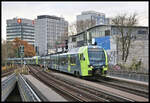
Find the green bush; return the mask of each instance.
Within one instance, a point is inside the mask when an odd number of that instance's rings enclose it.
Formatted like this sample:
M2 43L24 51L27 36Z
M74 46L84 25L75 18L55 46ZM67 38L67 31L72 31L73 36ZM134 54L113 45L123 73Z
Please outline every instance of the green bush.
M140 69L142 64L141 60L139 61L135 60L137 59L132 59L132 62L130 67L128 68L132 70L136 70L136 71Z
M126 64L122 63L123 64L119 63L118 66L120 66L121 69L124 70L128 68L128 66Z

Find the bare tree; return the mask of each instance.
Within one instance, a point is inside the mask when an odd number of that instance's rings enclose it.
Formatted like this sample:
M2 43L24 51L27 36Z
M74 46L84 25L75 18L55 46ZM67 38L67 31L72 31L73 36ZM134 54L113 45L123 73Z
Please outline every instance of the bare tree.
M80 21L74 22L69 25L68 31L68 35L74 35L87 29L91 27L96 25L96 21L94 20L87 20L83 21Z
M77 24L74 22L70 24L68 28L68 35L73 35L77 34Z
M6 59L8 54L7 53L7 49L6 42L5 40L2 44L2 65L6 64L5 63L5 59Z
M7 42L4 40L2 44L2 65L4 65L6 61L4 61L8 58L15 57L16 55L15 48L14 50L12 42Z
M77 21L76 26L77 24L77 33L81 32L91 27L96 25L96 21L94 20L86 20L84 21L80 20L82 21Z
M127 14L119 15L112 19L113 24L116 25L117 29L119 32L119 34L122 34L119 36L117 36L117 41L120 41L117 43L121 43L121 47L122 59L125 63L126 62L128 57L129 51L130 46L133 34L133 25L134 27L137 23L137 15L135 12L132 16L131 14L128 18Z

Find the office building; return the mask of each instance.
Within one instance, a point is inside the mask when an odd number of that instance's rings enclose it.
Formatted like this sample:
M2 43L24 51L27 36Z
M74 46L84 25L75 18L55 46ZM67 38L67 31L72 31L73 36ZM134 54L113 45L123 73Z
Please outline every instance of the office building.
M35 44L38 49L39 53L39 55L45 55L49 53L53 53L56 52L56 48L57 44L61 42L62 43L63 38L68 36L68 22L63 18L54 16L46 15L41 15L36 17L38 18L36 19L35 20Z
M34 21L29 19L21 18L12 18L14 19L9 19L5 22L7 22L6 32L7 32L6 40L8 41L12 41L17 37L21 39L22 40L26 41L30 44L34 45L35 40L34 39Z
M82 27L86 29L96 25L108 25L110 22L109 18L106 18L104 13L101 13L93 11L85 11L83 12L79 15L77 15L77 23L81 22L79 21L91 22L92 23L90 27ZM83 30L79 30L82 28L77 25L77 31L78 33L82 31ZM88 25L90 24L86 24L84 25Z

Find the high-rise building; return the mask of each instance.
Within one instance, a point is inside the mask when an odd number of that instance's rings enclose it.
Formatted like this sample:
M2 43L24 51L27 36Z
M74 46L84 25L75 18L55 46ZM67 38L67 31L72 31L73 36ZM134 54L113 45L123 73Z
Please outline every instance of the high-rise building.
M104 25L105 23L105 14L103 13L101 13L93 11L85 11L80 14L82 15L77 15L77 21L79 21L84 20L82 21L89 20L95 20L96 21L96 25L100 25L100 24Z
M77 15L77 23L81 21L85 21L86 23L82 24L86 26L82 27L80 27L80 23L78 27L78 23L77 26L77 32L80 32L85 30L80 30L81 28L88 29L89 28L96 25L108 25L109 23L109 18L106 18L104 13L101 13L93 11L85 11L83 12L79 15ZM88 25L90 24L87 24L87 22L92 22L90 23L94 22L95 23L90 26L90 27ZM86 27L87 25L89 27Z
M48 53L53 53L56 48L56 44L61 41L62 41L62 38L67 35L68 31L68 22L64 20L64 18L54 16L46 15L41 15L36 17L38 18L36 19L35 20L35 45L36 45L38 49L39 55L46 55Z
M7 31L7 36L6 40L8 41L12 41L17 37L21 39L21 40L25 40L26 41L30 44L34 45L35 40L34 39L34 21L29 19L21 18L14 18L12 19L8 19L7 22L6 33Z

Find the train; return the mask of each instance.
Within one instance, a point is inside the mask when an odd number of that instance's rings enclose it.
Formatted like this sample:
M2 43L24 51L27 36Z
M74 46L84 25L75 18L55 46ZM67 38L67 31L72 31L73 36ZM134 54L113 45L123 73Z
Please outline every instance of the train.
M41 56L37 56L30 58L23 58L23 59L22 62L27 64L34 65L42 66L43 67L48 67L46 68L51 69L57 70L59 71L68 73L79 77L86 77L93 76L91 77L98 76L106 76L108 68L108 61L107 52L102 47L95 45L88 45L90 46L85 46L74 48L65 53L56 54L52 54L45 56L39 57ZM21 60L22 58L8 58L7 62L9 63L16 64L21 64Z

